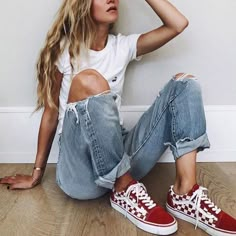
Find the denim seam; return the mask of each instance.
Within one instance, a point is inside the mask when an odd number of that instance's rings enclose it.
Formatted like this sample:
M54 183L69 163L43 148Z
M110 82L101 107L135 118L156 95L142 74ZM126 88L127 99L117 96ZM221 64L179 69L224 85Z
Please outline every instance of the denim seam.
M155 128L162 117L166 109L168 108L169 104L165 106L163 110L159 116L156 120L156 121L152 127L152 128L148 134L147 135L145 139L144 137L144 140L139 146L136 151L132 154L131 159L135 156L137 152L141 149L151 136Z
M176 142L177 138L176 140L176 121L175 108L173 104L173 100L170 104L170 109L172 113L172 118L171 122L172 124L171 129L173 141Z
M58 159L57 164L58 166L61 159L61 142L62 134L59 135L58 144L58 150L59 148L58 155Z
M188 84L188 80L182 81L183 80L179 81L175 80L174 82L179 82L186 83L186 86L184 88L180 93L176 94L172 97L170 97L170 99L167 104L164 108L159 116L156 120L156 121L152 127L152 128L148 134L147 135L145 139L144 137L144 140L139 146L136 151L132 154L131 159L135 156L137 152L141 149L151 136L155 128L159 122L163 115L166 110L175 99L185 90Z
M91 146L92 152L95 156L96 157L91 159L97 164L94 165L96 173L99 176L104 175L105 169L105 164L102 160L102 156L101 153L96 137L94 128L90 118L89 112L87 108L87 106L85 106L86 109L85 122L87 129L89 139L91 142Z

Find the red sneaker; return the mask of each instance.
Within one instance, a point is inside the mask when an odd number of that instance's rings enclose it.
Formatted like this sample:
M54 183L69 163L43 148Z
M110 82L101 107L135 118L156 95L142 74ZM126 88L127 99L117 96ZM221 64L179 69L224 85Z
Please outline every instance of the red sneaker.
M111 206L115 209L121 213L126 217L139 228L150 233L162 235L168 235L173 233L177 231L177 224L176 220L161 207L156 204L151 198L148 194L144 185L136 181L132 181L129 185L126 190L121 192L117 192L113 190L110 198Z
M195 225L195 230L197 226L211 235L218 236L231 236L236 235L236 220L223 211L219 208L208 198L206 193L207 189L196 184L193 186L192 190L188 193L184 195L179 195L175 194L173 190L173 186L170 187L168 194L166 206L168 211L173 215L181 219L189 222Z

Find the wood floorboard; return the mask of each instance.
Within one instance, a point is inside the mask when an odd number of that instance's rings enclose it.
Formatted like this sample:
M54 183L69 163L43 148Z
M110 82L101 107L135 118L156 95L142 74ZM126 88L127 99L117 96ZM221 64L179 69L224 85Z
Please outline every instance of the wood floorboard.
M100 236L146 236L151 235L137 228L124 217L110 207L109 200L109 194L95 200L83 201L72 199L63 193L56 184L55 179L55 164L48 164L42 183L33 189L12 191L7 189L7 185L0 185L0 235L4 236ZM209 196L218 206L236 218L236 163L198 163L197 174L198 182L209 189ZM170 185L173 184L175 176L175 169L174 164L169 164L159 163L153 169L142 181L144 183L153 199L163 206L165 205L167 191ZM32 169L32 164L0 164L0 176L12 175L17 173L30 174ZM180 236L188 235L195 236L204 236L208 235L200 229L194 230L194 226L181 220L178 220L179 230L173 235Z

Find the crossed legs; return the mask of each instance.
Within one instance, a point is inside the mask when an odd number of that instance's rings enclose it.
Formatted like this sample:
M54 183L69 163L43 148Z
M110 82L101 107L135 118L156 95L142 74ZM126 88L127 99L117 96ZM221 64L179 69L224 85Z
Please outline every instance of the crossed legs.
M81 72L74 77L71 86L68 99L68 103L71 103L83 100L90 96L96 95L110 90L109 84L101 74L95 70L91 69L88 69ZM189 191L196 182L196 157L197 151L195 150L191 152L184 155L176 160L176 178L175 182L174 187L175 192L179 194L183 194ZM123 190L133 179L133 178L129 172L116 179L114 187L118 192ZM175 78L177 79L181 78L183 74L177 74ZM76 91L80 91L79 93Z
M189 76L185 80L185 75L179 73L168 83L150 108L143 115L133 129L123 138L118 119L118 113L114 101L109 94L100 98L92 98L111 90L107 82L96 70L84 70L74 78L69 95L68 102L78 104L76 113L80 111L82 126L72 126L71 133L83 127L82 134L86 133L86 141L93 146L91 160L87 159L87 155L83 155L84 161L88 167L87 172L91 170L90 181L94 182L92 177L96 177L95 183L106 188L114 187L110 198L111 206L124 215L138 227L148 232L161 235L173 234L177 229L177 223L174 217L169 214L154 202L148 194L144 185L134 180L133 177L138 180L149 172L168 145L171 150L176 161L176 177L174 186L170 186L167 197L166 209L174 216L196 225L212 235L231 235L236 233L236 220L216 206L206 195L205 188L196 184L196 156L198 151L208 148L210 144L207 138L203 105L199 85ZM84 100L83 107L79 106L80 100ZM91 195L89 198L94 198L99 195ZM94 122L95 131L90 121ZM81 179L84 184L84 174ZM105 115L99 111L105 111ZM95 139L90 139L93 135ZM75 118L72 116L73 123ZM72 137L76 139L77 135ZM103 180L107 181L105 185Z

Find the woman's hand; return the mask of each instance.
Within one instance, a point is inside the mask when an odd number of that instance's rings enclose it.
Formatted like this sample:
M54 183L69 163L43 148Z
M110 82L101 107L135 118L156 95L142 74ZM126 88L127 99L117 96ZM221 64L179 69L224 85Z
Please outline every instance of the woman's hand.
M4 178L0 179L0 184L9 184L8 189L14 190L17 189L29 189L34 187L41 182L41 175L39 172L38 174L30 175L17 174L13 176L5 176Z

